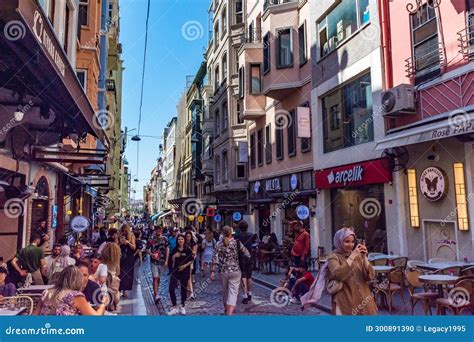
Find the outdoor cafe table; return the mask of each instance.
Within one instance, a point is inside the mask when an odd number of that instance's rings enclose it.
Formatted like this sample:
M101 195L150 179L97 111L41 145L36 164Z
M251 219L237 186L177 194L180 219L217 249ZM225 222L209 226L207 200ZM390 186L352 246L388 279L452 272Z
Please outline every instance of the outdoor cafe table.
M421 263L417 265L417 267L425 269L432 271L436 271L440 269L452 267L469 267L474 266L474 263L469 263L457 261L453 261L453 262L449 261L450 262L425 263Z
M17 289L19 290L18 292L22 294L42 294L44 291L53 287L53 285L32 285L25 288Z
M20 315L28 308L24 307L20 307L20 308L11 309L5 308L0 308L0 316L15 316Z
M436 274L433 274L429 275L420 275L418 279L419 279L419 281L423 283L437 285L439 298L443 298L443 285L448 285L453 284L457 281L459 277L447 275Z
M372 266L376 274L381 274L388 273L394 269L394 267L392 266L386 266L378 265L376 266Z

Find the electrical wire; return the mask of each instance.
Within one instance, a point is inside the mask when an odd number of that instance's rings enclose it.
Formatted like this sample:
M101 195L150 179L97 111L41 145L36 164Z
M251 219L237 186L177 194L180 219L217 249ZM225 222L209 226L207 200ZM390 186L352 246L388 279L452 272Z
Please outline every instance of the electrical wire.
M147 48L148 36L149 22L150 8L150 4L151 0L148 0L147 14L146 21L145 39L145 43L143 59L142 72L141 89L140 102L139 113L138 132L138 136L140 135L141 123L142 111L143 99L144 81L146 65Z

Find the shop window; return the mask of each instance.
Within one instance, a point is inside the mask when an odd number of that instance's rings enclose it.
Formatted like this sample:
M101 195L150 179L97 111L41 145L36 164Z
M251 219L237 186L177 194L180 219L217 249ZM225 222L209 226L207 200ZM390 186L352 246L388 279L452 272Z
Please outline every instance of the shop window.
M417 13L410 15L411 21L412 38L413 50L412 54L413 58L413 64L415 75L415 83L423 82L439 75L440 73L440 53L438 35L438 30L435 10L432 5L425 4L419 8Z
M291 34L291 28L287 28L285 29L281 29L277 30L276 48L277 62L277 68L287 68L293 66L293 54Z
M263 129L259 129L257 133L257 147L258 145L257 152L257 161L259 166L262 166L263 164L263 149L264 145L263 138Z
M270 35L268 32L263 38L263 70L264 74L268 73L270 70Z
M251 64L250 67L250 94L260 93L261 91L261 68L260 64Z
M373 129L372 106L372 95L370 74L366 74L351 82L344 85L332 93L322 98L323 104L324 147L325 153L373 141L374 137Z
M369 0L359 0L357 1L342 1L327 15L321 20L318 23L320 57L323 57L335 49L350 37L361 27L370 21Z
M270 164L272 161L272 154L271 135L271 126L270 124L265 127L265 160L267 164Z
M331 192L332 230L333 228L332 236L334 236L335 232L342 227L353 227L357 236L365 240L369 250L375 252L387 253L387 236L384 207L384 184L373 184L359 187L332 189ZM369 213L371 218L366 218Z
M251 168L255 168L256 164L256 160L255 149L256 148L255 143L255 133L252 133L250 136L250 164Z

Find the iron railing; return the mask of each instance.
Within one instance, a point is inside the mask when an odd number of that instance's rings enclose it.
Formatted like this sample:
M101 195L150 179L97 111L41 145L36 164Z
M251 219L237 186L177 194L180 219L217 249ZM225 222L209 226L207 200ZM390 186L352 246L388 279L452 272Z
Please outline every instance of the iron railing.
M286 3L297 2L300 0L265 0L264 5L264 11L266 11L269 7L278 5Z
M251 30L247 29L242 35L242 43L261 43L262 41L262 30L260 29L253 29Z
M406 76L409 77L415 76L417 78L430 73L436 70L442 70L445 65L445 56L443 44L439 43L438 48L427 52L421 55L409 57L405 61L406 72Z
M464 59L474 60L474 15L471 15L468 23L464 29L458 32L458 39L460 51Z

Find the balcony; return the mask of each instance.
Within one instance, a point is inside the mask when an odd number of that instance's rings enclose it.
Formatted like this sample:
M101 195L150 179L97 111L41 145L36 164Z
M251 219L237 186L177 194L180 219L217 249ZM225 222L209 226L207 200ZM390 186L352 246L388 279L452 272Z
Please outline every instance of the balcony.
M474 60L474 15L468 23L465 28L457 33L459 37L458 37L460 52L465 60Z
M241 39L242 43L262 43L262 30L260 29L256 29L248 30L248 29L242 34Z
M439 46L435 49L428 49L421 54L406 59L405 62L406 72L406 76L411 78L414 77L416 84L432 79L440 75L442 70L444 69L446 60L445 61L444 49L441 43L437 45Z
M296 3L300 1L298 0L265 0L264 5L264 11L272 7L280 5L287 3Z

